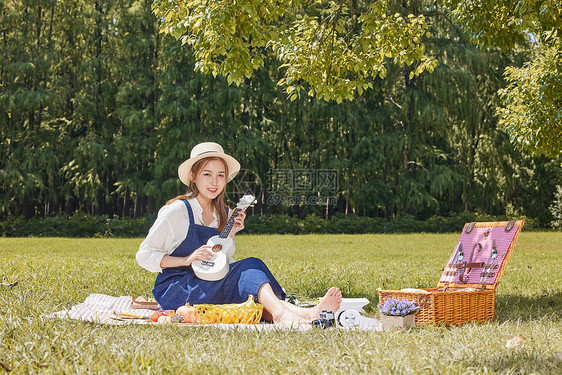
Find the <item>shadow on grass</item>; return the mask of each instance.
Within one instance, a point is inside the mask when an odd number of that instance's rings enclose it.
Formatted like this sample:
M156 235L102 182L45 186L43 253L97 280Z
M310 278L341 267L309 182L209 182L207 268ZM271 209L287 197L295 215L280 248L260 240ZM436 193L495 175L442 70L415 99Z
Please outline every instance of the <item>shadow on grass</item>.
M516 320L528 321L542 319L562 319L562 312L559 306L562 306L562 292L556 293L545 293L534 296L526 296L510 294L496 296L496 321L499 323Z

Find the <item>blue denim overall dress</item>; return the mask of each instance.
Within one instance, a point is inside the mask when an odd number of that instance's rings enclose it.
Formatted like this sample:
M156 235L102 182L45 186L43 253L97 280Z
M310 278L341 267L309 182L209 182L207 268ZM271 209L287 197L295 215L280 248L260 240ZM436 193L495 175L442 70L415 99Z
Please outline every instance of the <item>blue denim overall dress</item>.
M212 304L241 303L246 301L249 295L253 295L257 302L258 292L263 284L270 283L274 293L282 299L286 298L284 292L263 261L257 258L247 258L230 264L230 270L223 279L216 281L205 281L196 277L191 266L183 267L165 268L156 278L153 294L156 300L163 309L176 309L188 302L192 305L197 304ZM206 243L210 237L218 234L217 229L196 224L191 206L187 201L183 200L189 215L190 224L186 238L173 252L170 256L183 257L189 256L195 250Z

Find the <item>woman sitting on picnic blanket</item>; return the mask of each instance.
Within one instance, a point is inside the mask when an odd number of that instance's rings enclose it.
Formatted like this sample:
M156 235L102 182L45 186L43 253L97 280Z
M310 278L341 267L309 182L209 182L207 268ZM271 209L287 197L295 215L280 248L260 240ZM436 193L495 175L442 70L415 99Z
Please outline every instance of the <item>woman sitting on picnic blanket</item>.
M284 301L285 293L262 260L255 258L248 258L235 262L231 259L230 269L225 277L217 281L207 281L197 278L191 266L194 261L203 261L211 259L214 254L206 244L208 239L221 231L226 222L229 211L224 202L224 193L227 183L240 171L240 164L232 157L224 153L223 148L216 143L207 142L196 145L191 152L191 157L180 165L178 169L179 178L188 187L187 194L172 199L159 211L158 216L145 239L141 244L136 256L137 262L144 268L152 272L158 272L153 292L155 298L163 309L175 309L187 303L194 304L212 304L241 303L247 301L249 294L257 298L257 302L264 306L264 318L269 321L282 324L307 323L317 319L322 310L338 311L341 301L341 291L334 287L330 288L317 306L310 308L302 308ZM231 231L230 237L244 228L245 212L240 212Z

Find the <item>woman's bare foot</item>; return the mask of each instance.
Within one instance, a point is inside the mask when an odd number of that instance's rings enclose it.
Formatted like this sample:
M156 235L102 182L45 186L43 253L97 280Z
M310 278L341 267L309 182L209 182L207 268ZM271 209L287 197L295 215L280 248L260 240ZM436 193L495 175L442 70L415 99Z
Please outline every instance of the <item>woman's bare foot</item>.
M286 308L282 308L279 312L272 316L273 323L290 327L296 327L300 324L310 323L310 321L306 321L305 319Z
M258 292L258 296L260 303L264 306L263 317L268 321L272 321L277 324L295 327L301 324L309 324L313 321L319 318L319 314L325 310L335 312L339 309L342 301L342 294L339 288L333 287L328 290L324 297L322 297L317 305L311 308L304 308L293 305L285 301L279 300L273 291L269 283L265 283Z
M327 292L324 297L321 298L319 303L311 309L311 321L319 318L319 314L324 310L333 312L334 313L338 310L341 304L342 300L342 294L340 289L336 287L331 287Z

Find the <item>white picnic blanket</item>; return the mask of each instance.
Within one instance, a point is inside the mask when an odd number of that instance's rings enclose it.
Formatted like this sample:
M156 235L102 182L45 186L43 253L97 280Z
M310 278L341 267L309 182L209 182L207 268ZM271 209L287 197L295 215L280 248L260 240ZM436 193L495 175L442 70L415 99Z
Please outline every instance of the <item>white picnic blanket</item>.
M85 321L110 324L127 324L133 322L129 320L122 321L113 318L121 313L126 313L143 316L147 316L154 312L154 310L146 309L132 309L132 302L133 300L131 296L125 296L115 297L103 294L93 293L86 298L84 302L73 306L68 310L64 310L48 315L50 317L76 319ZM134 323L148 323L145 321L139 320L135 320Z
M155 324L150 321L138 319L128 319L124 320L114 319L120 314L125 313L143 316L149 316L155 310L145 309L135 309L131 308L133 299L131 296L124 296L116 297L103 294L93 293L86 298L84 302L73 306L71 308L56 312L46 316L52 318L73 319L96 323L121 325L126 324ZM263 324L209 324L204 326L226 329L246 329L259 330L284 329L291 328L301 330L307 330L313 327L309 324L303 324L296 327L290 327L282 325L262 323ZM357 326L337 327L347 329L353 329L380 330L380 326L364 325ZM192 324L180 324L183 326L195 326Z

